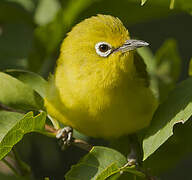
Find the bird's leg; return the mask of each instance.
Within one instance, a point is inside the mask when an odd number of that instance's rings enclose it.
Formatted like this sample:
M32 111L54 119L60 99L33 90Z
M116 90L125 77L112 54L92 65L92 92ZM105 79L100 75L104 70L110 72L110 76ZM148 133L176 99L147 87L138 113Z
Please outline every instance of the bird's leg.
M131 150L130 148L130 152L127 157L127 162L128 160L127 164L128 166L132 166L133 165L138 166L138 163L137 150L135 147L135 145L131 143L130 146Z
M61 145L63 150L70 146L74 139L73 136L73 128L72 128L68 126L65 127L59 130L58 131L56 135L56 138L60 140L61 140Z
M138 146L140 146L136 135L134 134L129 136L130 144L130 152L127 157L128 162L127 162L126 166L130 166L135 165L136 167L139 166L139 162L140 158L139 160L140 154L139 149L140 147Z

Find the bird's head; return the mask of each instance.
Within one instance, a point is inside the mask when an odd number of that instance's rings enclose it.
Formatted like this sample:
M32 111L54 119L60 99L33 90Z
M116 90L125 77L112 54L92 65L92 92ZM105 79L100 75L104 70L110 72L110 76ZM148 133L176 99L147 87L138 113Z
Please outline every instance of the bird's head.
M61 48L61 54L59 64L63 64L63 62L70 72L71 77L73 69L75 73L82 77L86 74L86 75L97 74L98 77L105 79L108 77L111 81L112 77L114 80L116 75L119 76L119 73L131 71L133 62L132 63L133 55L133 50L140 47L146 46L149 44L140 40L134 40L130 39L128 31L119 19L108 15L98 15L87 19L76 25L68 35L64 41Z

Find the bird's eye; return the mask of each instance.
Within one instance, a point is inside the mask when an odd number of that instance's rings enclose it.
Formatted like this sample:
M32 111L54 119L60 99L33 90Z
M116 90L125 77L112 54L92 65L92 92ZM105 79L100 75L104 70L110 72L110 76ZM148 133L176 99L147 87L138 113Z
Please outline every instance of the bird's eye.
M106 44L102 44L99 46L99 50L102 52L105 52L109 50L109 46Z
M111 52L112 48L111 45L105 42L100 42L95 45L96 53L101 56L103 57L107 57Z

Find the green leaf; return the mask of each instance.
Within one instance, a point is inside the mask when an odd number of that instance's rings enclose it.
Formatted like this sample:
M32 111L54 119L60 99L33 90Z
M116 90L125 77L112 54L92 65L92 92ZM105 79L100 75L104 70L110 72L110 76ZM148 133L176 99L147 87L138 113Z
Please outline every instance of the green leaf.
M184 123L189 119L192 114L192 78L188 78L188 79L179 84L170 94L164 103L160 104L160 105L155 114L152 121L151 125L146 132L146 136L143 142L144 160L146 159L152 154L164 143L173 135L173 128L175 124L180 123Z
M148 0L141 0L141 6L143 6L146 2Z
M192 57L189 63L189 67L188 72L189 76L192 76Z
M34 90L42 96L40 97L45 97L45 93L47 84L47 81L37 74L36 74L32 72L22 70L18 70L8 69L10 70L6 70L6 74L7 73L12 76L23 82L23 83L28 85Z
M119 169L117 165L115 164L117 163L112 163L112 164L107 167L106 167L104 171L100 173L96 179L97 180L103 180L108 178L114 174L119 173ZM119 175L120 177L120 174Z
M30 3L30 0L26 1L27 0L1 0L0 3L0 18L1 24L4 23L11 23L15 22L20 23L24 23L32 25L33 23L33 21L31 11L32 11L34 7L33 4ZM21 34L24 35L25 37L25 34ZM23 37L18 36L21 38Z
M38 3L37 8L35 14L35 22L40 25L44 25L48 23L53 20L53 19L57 13L60 8L60 4L58 0L40 0Z
M30 50L32 44L33 30L34 26L32 17L32 13L29 12L21 6L21 1L27 4L31 1L21 0L15 0L9 1L5 0L1 0L0 3L0 70L4 69L13 68L18 68L23 69L27 68L27 59L26 59Z
M118 168L122 167L126 162L126 158L120 153L112 149L104 147L99 147L95 146L77 165L72 166L71 170L65 175L66 180L73 180L78 179L76 180L95 179L99 179L110 176L111 175L115 172L119 171Z
M38 132L44 129L45 122L46 118L46 114L47 113L43 112L34 117L33 114L33 112L30 112L23 116L23 115L14 112L0 111L0 159L4 158L11 150L13 146L21 140L26 133L34 132Z
M1 16L0 18L0 22L2 23L0 26L1 30L0 37L0 70L4 69L13 68L18 68L23 69L27 68L27 59L26 59L31 47L32 43L32 36L33 36L31 27L25 23L25 25L23 22L17 23L8 23L6 19L6 23L1 22ZM0 17L2 12L1 9L1 3L0 5ZM5 13L4 16L8 16ZM17 21L20 21L20 17L19 20ZM6 7L3 8L6 9ZM25 15L24 15L22 16L27 16ZM19 41L19 46L18 44Z
M11 112L4 111L0 111L0 130L1 128L0 135L0 143L6 135L9 131L9 130L13 128L18 121L23 118L23 115L19 113Z
M158 50L155 55L156 71L156 75L158 79L159 92L160 96L160 102L163 102L164 98L165 100L168 94L175 86L177 81L178 81L180 73L181 73L181 60L180 55L179 55L176 41L173 39L167 39L163 44Z
M0 92L0 103L1 103L7 106L15 109L26 110L38 110L43 109L43 100L40 95L27 85L15 78L5 73L1 72L0 73L0 87L1 85Z
M175 0L171 0L170 5L170 9L173 9L174 8Z
M24 0L2 0L6 2L11 2L16 3L20 5L26 9L26 10L31 11L35 8L35 5L34 0L26 0L28 1Z
M122 154L115 150L110 148L100 146L96 146L76 165L72 166L71 170L65 176L66 180L78 180L93 179L98 180L111 179L117 179L121 174L121 172L128 172L135 175L143 177L143 173L137 171L135 167L125 167L123 166L127 163L127 159Z
M163 44L158 50L155 55L155 60L156 58L158 68L158 72L157 72L159 76L165 76L161 78L167 79L164 81L177 81L181 71L181 61L180 56L178 52L178 49L176 41L173 39L167 39Z
M175 125L173 130L174 134L173 136L172 136L160 147L148 158L144 161L143 165L144 169L149 169L150 167L150 174L153 174L157 176L165 172L167 172L176 167L180 163L182 162L184 158L188 157L189 153L190 155L192 151L192 141L187 140L192 138L191 128L192 130L192 121L191 117L190 120L189 120L183 124L179 123ZM172 154L174 155L169 155Z

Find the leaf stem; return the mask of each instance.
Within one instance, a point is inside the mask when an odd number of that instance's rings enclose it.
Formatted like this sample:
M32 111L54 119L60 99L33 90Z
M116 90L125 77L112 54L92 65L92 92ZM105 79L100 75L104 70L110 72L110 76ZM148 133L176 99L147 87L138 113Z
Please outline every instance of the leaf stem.
M7 106L1 103L0 104L0 109L7 110L5 111L15 112L23 114L26 114L22 111L20 111Z

